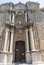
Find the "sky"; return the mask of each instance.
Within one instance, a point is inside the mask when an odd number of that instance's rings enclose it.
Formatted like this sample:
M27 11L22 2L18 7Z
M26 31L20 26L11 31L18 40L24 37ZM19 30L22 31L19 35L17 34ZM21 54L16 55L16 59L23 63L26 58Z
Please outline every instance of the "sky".
M0 0L0 4L8 2L13 2L15 4L19 2L26 3L27 1L36 2L40 3L40 7L43 8L44 6L44 0Z

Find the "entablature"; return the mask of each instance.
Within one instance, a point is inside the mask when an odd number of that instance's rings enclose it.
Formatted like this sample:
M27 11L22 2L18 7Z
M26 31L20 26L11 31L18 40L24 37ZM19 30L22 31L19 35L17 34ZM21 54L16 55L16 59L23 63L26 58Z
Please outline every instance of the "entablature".
M29 22L21 23L17 25L14 23L7 21L5 22L7 23L5 23L7 27L11 28L20 29L26 29L27 28L28 29L33 26L33 22L30 20L27 21Z
M24 4L20 2L16 4L15 5L13 10L15 11L20 10L26 10L25 4Z

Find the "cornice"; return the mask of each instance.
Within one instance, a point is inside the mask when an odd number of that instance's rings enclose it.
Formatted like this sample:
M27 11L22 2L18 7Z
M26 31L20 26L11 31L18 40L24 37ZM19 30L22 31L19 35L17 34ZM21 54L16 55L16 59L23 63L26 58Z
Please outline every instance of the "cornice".
M27 1L29 2L26 2L26 4L20 2L16 4L15 4L11 2L7 3L9 2L1 4L0 7L6 5L4 6L9 6L7 5L11 6L12 4L13 7L19 5L20 4L24 6L26 6L27 3L33 4L38 4L39 6L39 3L37 2L33 2Z
M7 3L9 2L1 4L0 6L6 5L4 6L9 5L10 7L11 3L14 7L15 6L20 4L24 6L28 3L33 4L38 4L39 6L39 3L37 2L32 2L28 1L27 3L26 1L26 4L20 2L16 4L15 4L11 2Z
M4 5L7 6L5 5L9 6L7 5L15 7L16 6L20 4L26 7L26 5L28 3L32 4L30 3L34 4L38 4L39 6L39 3L37 2L33 2L27 1L29 2L26 2L26 4L19 2L20 3L14 4L12 2L6 3L2 3L4 4L0 5L0 7ZM44 8L40 8L42 9L26 9L25 12L29 12L33 13L34 12L43 11L44 13ZM15 11L13 10L3 10L5 11L1 10L0 11L1 12L14 12L15 14Z
M9 6L11 5L13 6L15 5L11 2L7 3L4 3L0 5L0 7L6 5L4 6L8 5L6 6L10 5Z
M36 4L41 5L37 2L33 2L27 1L29 2L25 2L28 3L32 4Z

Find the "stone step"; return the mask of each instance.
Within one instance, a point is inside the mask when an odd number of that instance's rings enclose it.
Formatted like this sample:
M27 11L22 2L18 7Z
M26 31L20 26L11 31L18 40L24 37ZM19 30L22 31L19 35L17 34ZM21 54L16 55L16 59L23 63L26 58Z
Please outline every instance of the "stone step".
M20 63L15 63L15 65L32 65L32 64Z
M5 64L1 63L0 65L32 65L32 64L20 63L12 63L14 64L9 63Z
M15 63L15 64L12 64L12 65L32 65L32 64L26 64L26 63ZM10 65L11 65L11 64Z

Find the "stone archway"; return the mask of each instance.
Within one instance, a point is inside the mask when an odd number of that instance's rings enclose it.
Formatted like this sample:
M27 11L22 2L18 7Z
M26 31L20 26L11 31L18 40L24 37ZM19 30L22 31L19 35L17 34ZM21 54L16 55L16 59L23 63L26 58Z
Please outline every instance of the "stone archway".
M18 62L25 62L25 42L20 40L18 41L16 41L15 46L15 61Z

